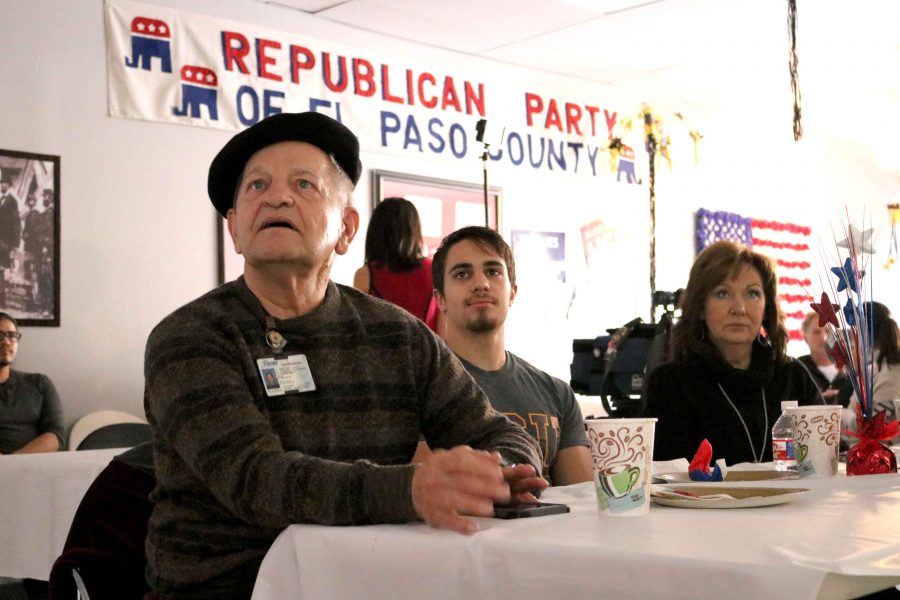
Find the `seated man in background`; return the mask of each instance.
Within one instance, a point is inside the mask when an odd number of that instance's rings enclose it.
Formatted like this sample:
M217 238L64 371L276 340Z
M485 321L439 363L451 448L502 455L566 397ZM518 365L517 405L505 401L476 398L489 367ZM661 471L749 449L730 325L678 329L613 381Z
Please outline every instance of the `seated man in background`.
M17 329L17 322L12 316L0 311L0 454L52 452L58 451L64 444L64 421L60 399L52 382L46 375L13 370L11 366L16 357L21 334Z
M818 313L811 311L806 314L802 324L803 337L809 348L810 354L798 357L798 361L805 367L821 392L826 404L838 404L846 409L854 392L852 383L847 375L835 365L828 353L826 345L829 334L826 328L820 327L818 323L819 317Z
M528 431L538 442L543 452L543 476L554 485L567 485L593 480L591 458L580 408L570 387L562 381L545 373L505 349L504 326L508 311L516 296L515 265L511 249L496 231L484 227L466 227L447 236L434 256L432 264L436 299L446 324L446 341L488 396L494 408Z
M360 222L351 193L361 174L358 139L346 126L322 114L275 114L233 137L211 162L207 190L215 208L226 218L235 250L245 258L244 274L170 314L149 335L145 357L145 407L153 432L157 483L147 539L148 579L151 599L249 599L263 557L279 533L291 523L346 525L424 521L433 526L473 534L479 526L465 515L492 517L494 503L536 500L532 493L548 486L537 474L541 455L531 436L492 409L487 399L450 350L423 322L396 306L329 280L334 257L346 253ZM409 464L421 435L436 451L421 464ZM263 373L274 368L279 386L266 387ZM502 458L517 464L501 468Z

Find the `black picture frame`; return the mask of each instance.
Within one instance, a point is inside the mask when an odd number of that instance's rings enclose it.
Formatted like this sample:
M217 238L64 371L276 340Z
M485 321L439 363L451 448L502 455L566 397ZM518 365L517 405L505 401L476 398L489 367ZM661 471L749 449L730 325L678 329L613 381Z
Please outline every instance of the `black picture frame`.
M232 243L228 227L227 220L216 213L215 218L216 243L217 253L217 280L219 285L236 279L243 274L243 270L244 264L243 257L235 252Z
M487 222L485 222L485 196L483 184L470 183L382 170L372 170L371 178L372 209L386 197L404 197L416 205L420 218L424 240L431 254L436 250L445 236L462 227L470 225L485 225L501 233L502 219L502 187L489 186L487 192Z
M21 326L59 326L61 318L60 291L60 250L61 158L57 156L12 150L0 149L0 274L0 309L13 316Z

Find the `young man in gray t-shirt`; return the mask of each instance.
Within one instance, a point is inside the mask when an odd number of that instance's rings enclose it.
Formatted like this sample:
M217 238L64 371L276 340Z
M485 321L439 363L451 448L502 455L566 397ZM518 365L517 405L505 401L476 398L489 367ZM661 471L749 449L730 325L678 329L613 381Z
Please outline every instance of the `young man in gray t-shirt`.
M516 295L515 264L510 248L498 233L485 227L466 227L447 236L434 256L432 264L435 295L446 325L445 340L485 392L494 408L524 428L537 440L543 452L543 476L554 485L567 485L593 480L590 454L581 411L572 391L566 383L545 373L505 349L504 326L508 311Z

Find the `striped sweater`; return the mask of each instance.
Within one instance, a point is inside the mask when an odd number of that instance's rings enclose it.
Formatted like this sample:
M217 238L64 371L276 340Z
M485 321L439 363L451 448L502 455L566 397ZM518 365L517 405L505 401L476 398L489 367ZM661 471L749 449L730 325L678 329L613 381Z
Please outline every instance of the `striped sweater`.
M154 451L158 482L152 496L155 503L147 537L148 578L159 597L196 598L249 598L261 559L279 532L292 522L343 525L415 521L410 489L414 467L408 465L421 434L432 448L447 448L462 444L501 451L507 458L541 467L540 453L528 434L492 410L486 398L449 349L423 323L397 307L330 281L323 303L305 316L276 322L278 331L287 339L284 355L305 354L315 383L315 391L267 397L256 360L274 355L265 342L265 311L241 278L211 292L168 315L150 334L145 355L145 411L154 431Z

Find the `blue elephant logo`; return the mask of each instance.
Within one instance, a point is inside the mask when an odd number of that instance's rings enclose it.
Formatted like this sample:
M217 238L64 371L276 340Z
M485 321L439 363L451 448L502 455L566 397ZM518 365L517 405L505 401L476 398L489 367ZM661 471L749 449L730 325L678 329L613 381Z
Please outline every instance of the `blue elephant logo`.
M218 120L217 113L217 76L211 69L194 65L186 65L181 68L182 94L182 102L181 107L172 107L173 114L177 116L184 116L190 113L190 118L201 118L201 106L206 106L211 120Z
M132 53L131 57L125 57L125 66L132 68L138 68L138 62L142 70L151 70L152 59L156 58L160 60L163 72L168 73L172 72L170 43L171 31L167 24L161 20L144 17L135 17L131 23L131 29Z
M626 174L626 183L632 184L635 183L639 184L642 182L636 178L635 171L634 152L631 147L623 145L618 156L617 175L616 179L619 183L622 174Z

